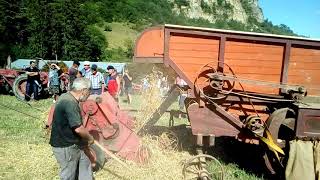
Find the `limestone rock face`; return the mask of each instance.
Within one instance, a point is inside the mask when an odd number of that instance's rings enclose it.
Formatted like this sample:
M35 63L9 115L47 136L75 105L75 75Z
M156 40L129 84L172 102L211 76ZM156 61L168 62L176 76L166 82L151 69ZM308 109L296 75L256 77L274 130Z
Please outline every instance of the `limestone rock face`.
M236 20L246 24L249 17L256 19L258 22L262 22L264 19L262 11L258 4L258 0L179 0L179 2L183 1L182 5L178 3L174 0L167 0L174 3L174 11L179 14L182 13L190 18L198 19L200 18L205 19L211 22L215 22L215 20L220 19Z

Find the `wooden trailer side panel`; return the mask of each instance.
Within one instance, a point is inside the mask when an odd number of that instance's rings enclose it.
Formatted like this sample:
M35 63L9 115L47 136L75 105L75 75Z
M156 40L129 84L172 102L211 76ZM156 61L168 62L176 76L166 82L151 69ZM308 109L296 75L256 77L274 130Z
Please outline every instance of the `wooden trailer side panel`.
M225 48L225 63L230 66L237 76L236 77L257 80L263 80L271 82L280 83L284 47L279 45L272 45L260 44L249 42L226 41ZM218 65L218 62L220 39L216 38L210 38L202 36L188 36L177 34L172 34L169 39L169 54L170 60L176 64L181 72L183 72L190 81L194 82L198 75L201 68L208 63L216 69ZM278 88L263 87L250 84L242 83L245 91L273 94L278 94L279 90ZM235 89L243 90L237 82ZM225 72L231 74L226 67L225 68Z
M231 67L237 77L242 78L256 80L262 80L271 82L280 83L281 71L282 66L283 56L284 47L280 45L275 45L265 44L254 42L249 42L237 41L227 41L225 48L225 58L224 63ZM279 94L279 88L272 88L263 86L259 86L251 84L242 83L245 91L264 93L271 94ZM242 90L241 86L237 82L235 88L235 89ZM227 66L225 66L224 71L226 73L231 74Z
M156 27L148 29L141 34L136 42L135 50L134 54L135 60L135 62L148 63L163 63L164 51L164 32L163 27Z
M208 63L216 69L224 64L224 72L230 74L228 64L239 78L248 79L293 85L302 85L306 87L308 91L308 95L320 96L320 41L300 38L288 37L282 37L276 38L276 36L265 37L260 34L248 33L244 32L239 34L237 32L219 31L197 28L163 26L161 27L154 27L144 31L138 39L136 43L134 58L134 62L159 63L163 63L170 66L181 76L185 79L192 89L201 68ZM243 82L244 91L271 94L277 94L280 92L279 88L273 88L265 86L248 84ZM242 89L237 82L235 89L241 91Z
M288 72L288 84L298 84L302 85L306 87L308 91L308 95L314 95L319 96L320 94L320 85L319 87L320 81L320 49L316 49L299 47L292 47L291 49L289 65Z
M169 58L193 84L198 75L201 68L206 64L212 62L216 68L217 63L219 48L219 39L205 38L201 36L192 37L188 37L181 35L171 35L169 41Z

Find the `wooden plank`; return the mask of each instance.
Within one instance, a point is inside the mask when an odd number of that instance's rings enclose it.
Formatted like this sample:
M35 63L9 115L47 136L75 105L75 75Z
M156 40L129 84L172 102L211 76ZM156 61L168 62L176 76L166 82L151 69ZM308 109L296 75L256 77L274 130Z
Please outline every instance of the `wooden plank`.
M306 87L308 92L308 95L320 95L320 91L312 88L320 86L320 50L314 49L310 49L298 48L294 47L290 50L292 51L290 58L289 68L288 73L288 83L293 84L298 84L302 85Z
M198 44L206 44L215 45L219 45L219 40L217 39L207 38L196 36L192 37L188 37L176 35L172 35L170 38L170 43L181 43ZM196 38L196 42L195 40Z
M249 53L232 53L226 52L225 55L225 59L242 60L262 60L267 61L265 60L275 61L279 61L280 64L282 59L282 54L281 56L279 55L265 54L259 53L261 54Z
M255 64L259 64L259 66L263 67L278 68L279 66L278 61L264 60L253 59L251 60L246 60L230 59L225 59L227 60L227 64L232 67L236 66L240 66L240 67L244 66L245 67L250 67L248 66L252 67L254 63ZM276 62L278 63L273 63Z
M171 57L192 57L209 58L209 59L213 58L213 57L218 55L217 52L203 51L172 51L174 50L170 51L170 53L169 53Z
M293 56L306 55L312 55L319 56L320 54L320 49L306 49L302 48L292 47L292 54Z

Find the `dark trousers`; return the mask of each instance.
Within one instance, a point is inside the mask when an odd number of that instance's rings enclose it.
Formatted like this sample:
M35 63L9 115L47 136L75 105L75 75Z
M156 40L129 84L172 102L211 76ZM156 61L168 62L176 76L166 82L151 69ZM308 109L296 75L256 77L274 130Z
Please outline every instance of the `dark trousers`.
M38 100L38 85L34 82L27 82L26 87L26 91L25 100L28 101L30 100L32 94L34 94L34 99L37 100Z

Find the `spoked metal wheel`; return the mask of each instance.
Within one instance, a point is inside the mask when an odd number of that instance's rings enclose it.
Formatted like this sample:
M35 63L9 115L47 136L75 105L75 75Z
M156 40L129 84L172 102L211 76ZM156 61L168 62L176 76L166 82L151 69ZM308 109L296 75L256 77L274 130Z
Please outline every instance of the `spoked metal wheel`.
M294 129L296 119L294 117L294 111L288 108L283 108L277 110L271 114L267 121L267 125L270 132L273 138L273 140L278 146L284 150L285 154L284 156L280 154L277 155L279 155L279 159L277 158L273 152L267 150L264 156L265 163L267 167L271 174L279 174L279 175L283 174L283 173L285 169L287 160L289 156L289 141L293 140L295 136Z
M224 171L222 166L220 162L215 158L209 155L201 154L196 156L195 156L185 162L183 169L183 175L185 180L223 180L224 175Z

